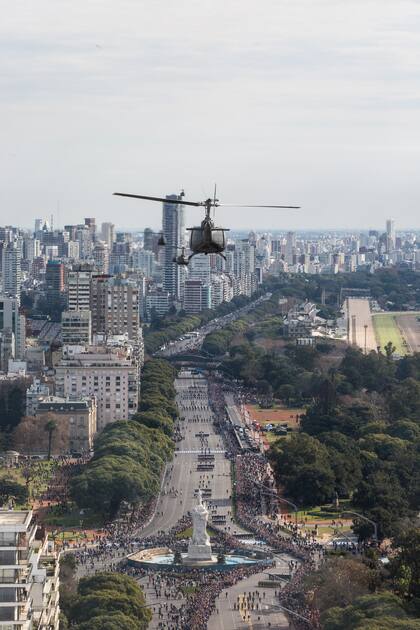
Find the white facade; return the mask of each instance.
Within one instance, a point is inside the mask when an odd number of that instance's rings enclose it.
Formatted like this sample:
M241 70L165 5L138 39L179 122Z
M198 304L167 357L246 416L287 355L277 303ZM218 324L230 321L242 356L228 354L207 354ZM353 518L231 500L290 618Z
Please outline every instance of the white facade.
M3 292L11 296L20 299L21 277L21 257L22 253L17 241L16 240L9 243L3 247L2 262L3 288Z
M40 539L36 538L38 526L32 523L33 511L0 511L0 630L59 630L59 555L55 552L53 542L46 537Z
M68 310L72 311L81 310L90 310L90 301L91 283L92 271L78 270L68 271L67 285L68 297Z
M97 422L98 430L102 430L106 425L118 420L126 420L137 411L139 392L139 364L131 346L124 348L113 348L105 346L89 346L83 349L71 347L63 347L63 356L56 367L56 393L60 396L73 396L77 395L82 397L95 396L97 400Z

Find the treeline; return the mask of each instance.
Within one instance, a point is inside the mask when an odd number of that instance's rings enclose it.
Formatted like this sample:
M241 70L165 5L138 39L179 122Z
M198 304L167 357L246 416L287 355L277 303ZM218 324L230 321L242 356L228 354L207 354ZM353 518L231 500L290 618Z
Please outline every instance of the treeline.
M274 292L280 291L284 297L292 297L302 300L307 299L316 303L320 304L323 290L325 290L326 304L335 307L342 288L368 289L372 297L377 300L381 307L387 310L406 310L420 304L420 275L414 271L402 268L383 268L371 273L363 268L355 273L344 273L327 275L285 274L276 277L272 276L268 277L264 283L264 289Z
M397 361L373 352L366 356L359 350L349 348L339 367L320 383L315 401L302 419L300 432L287 441L279 440L272 447L270 455L278 482L284 489L285 494L306 507L332 501L337 492L339 497L351 499L353 508L378 524L379 538L398 534L405 518L411 518L419 511L420 503L420 354ZM362 539L372 535L372 526L364 520L356 521L355 530Z
M133 578L119 573L99 573L94 576L80 579L77 586L77 592L69 595L64 592L64 597L60 597L60 605L64 613L60 621L60 627L64 630L70 627L75 630L146 630L152 618L151 610L146 607L145 598L142 589Z
M204 351L213 356L219 356L224 354L229 351L235 339L239 335L244 335L248 338L252 339L255 335L253 334L249 335L250 331L261 332L266 333L268 329L280 332L279 327L283 321L278 317L278 299L272 297L270 300L264 301L253 309L246 313L239 319L221 329L208 334L205 338L202 347Z
M167 362L160 360L151 360L145 364L142 385L142 394L138 412L131 420L115 422L107 426L95 440L94 457L72 481L71 488L72 497L80 507L91 508L107 517L114 517L123 501L131 503L146 502L159 492L161 473L165 464L172 456L174 445L170 437L173 430L173 421L176 416L175 393L173 382L175 371Z
M183 335L204 325L214 319L230 313L244 306L252 300L258 298L259 292L250 298L241 295L233 298L232 301L223 303L215 309L203 311L196 315L187 315L185 311L181 311L177 314L169 314L161 318L154 318L149 328L144 328L145 342L145 349L147 353L151 354L155 352L163 345L178 338Z
M317 368L317 362L325 352L325 343L319 344L320 348L291 346L285 348L283 354L266 350L245 339L241 343L231 345L228 356L224 358L220 369L230 376L242 380L247 387L253 389L267 399L274 398L279 398L298 405L311 400L316 394L323 379L322 374Z

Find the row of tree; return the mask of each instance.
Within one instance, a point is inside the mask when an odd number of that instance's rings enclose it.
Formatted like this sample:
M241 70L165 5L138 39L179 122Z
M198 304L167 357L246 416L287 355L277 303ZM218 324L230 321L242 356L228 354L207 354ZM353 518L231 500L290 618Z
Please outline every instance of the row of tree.
M138 413L129 421L121 421L109 424L95 440L94 457L72 481L72 496L81 508L92 508L107 517L114 517L124 500L132 504L148 501L159 492L161 472L166 462L172 457L174 444L171 438L173 427L173 421L176 416L175 393L173 382L175 372L167 362L159 360L150 360L144 368L141 400Z
M144 329L145 339L145 349L147 353L151 354L155 352L163 345L178 338L183 335L204 325L214 319L228 314L246 305L251 299L245 296L237 296L229 302L224 302L215 309L203 311L196 315L187 315L184 310L176 314L172 313L160 318L153 319L150 327ZM253 301L259 294L254 294Z

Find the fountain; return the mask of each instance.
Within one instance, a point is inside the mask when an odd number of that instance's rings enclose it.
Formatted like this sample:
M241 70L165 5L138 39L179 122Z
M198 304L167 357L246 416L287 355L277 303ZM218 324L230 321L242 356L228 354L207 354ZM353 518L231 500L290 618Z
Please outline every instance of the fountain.
M197 503L192 510L193 533L188 545L188 552L180 554L179 562L175 562L175 554L169 547L162 547L142 550L128 556L127 560L132 566L176 571L181 572L186 571L190 568L201 568L209 570L215 569L220 570L229 570L240 564L244 565L254 564L267 559L267 554L255 552L251 553L245 553L241 552L224 554L223 562L218 560L217 556L212 554L212 549L207 531L207 524L209 512L203 503L201 490L199 488L197 498Z

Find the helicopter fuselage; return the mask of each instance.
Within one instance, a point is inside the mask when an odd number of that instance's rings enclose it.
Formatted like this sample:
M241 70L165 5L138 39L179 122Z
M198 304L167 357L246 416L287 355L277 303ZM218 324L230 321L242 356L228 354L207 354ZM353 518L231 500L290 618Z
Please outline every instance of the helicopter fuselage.
M226 249L225 230L221 228L214 227L212 220L205 219L200 225L189 229L190 233L190 248L193 253L193 255L202 253L207 254L220 254Z

